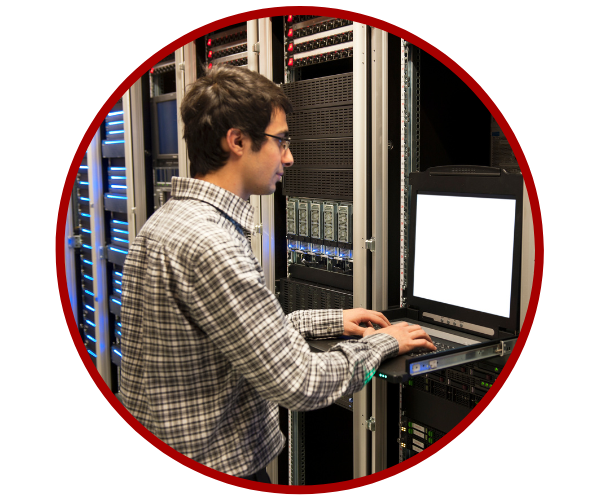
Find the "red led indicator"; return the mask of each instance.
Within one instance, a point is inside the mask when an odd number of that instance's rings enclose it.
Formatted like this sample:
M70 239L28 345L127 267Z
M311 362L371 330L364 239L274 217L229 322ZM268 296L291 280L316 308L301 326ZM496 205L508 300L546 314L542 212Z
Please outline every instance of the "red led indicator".
M294 16L292 15L288 15L287 17L287 21L288 23L292 23L294 18Z
M213 63L211 62L210 64L209 62L208 69L212 69Z
M209 38L207 42L207 46L210 46L208 47L212 46L212 39Z
M294 58L289 58L287 63L288 67L290 67L294 65Z
M213 53L214 52L210 51L208 53L208 58L212 58Z
M151 74L155 73L154 72L154 68L151 68L150 73Z
M291 28L290 28L287 33L288 38L293 38L294 34L294 30Z
M293 43L289 43L288 46L287 51L289 52L293 52L294 48L294 44Z

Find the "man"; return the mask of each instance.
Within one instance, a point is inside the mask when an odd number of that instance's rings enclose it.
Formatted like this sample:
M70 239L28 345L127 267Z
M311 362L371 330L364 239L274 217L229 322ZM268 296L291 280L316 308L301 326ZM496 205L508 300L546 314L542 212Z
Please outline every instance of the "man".
M392 326L382 314L362 309L298 311L286 317L274 295L266 288L262 269L252 253L247 236L252 229L253 209L247 201L251 194L270 195L293 160L286 118L292 107L281 89L264 77L244 69L218 65L190 87L181 105L192 178L172 178L172 198L148 220L131 246L124 270L122 318L122 371L121 390L125 407L151 432L178 451L207 466L231 475L268 481L264 468L284 447L284 438L279 428L278 405L301 412L331 405L337 398L359 391L367 383L382 360L419 346L435 349L426 333L417 326ZM304 339L345 334L363 335L362 339L343 343L327 353L312 353ZM375 332L374 323L384 328Z

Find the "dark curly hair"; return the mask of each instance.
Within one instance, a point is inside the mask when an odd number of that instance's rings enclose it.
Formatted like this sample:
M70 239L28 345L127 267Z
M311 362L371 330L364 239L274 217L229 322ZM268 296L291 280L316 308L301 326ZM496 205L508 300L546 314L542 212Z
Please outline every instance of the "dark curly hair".
M187 145L191 176L205 175L222 167L228 159L228 154L221 147L221 140L230 128L237 128L251 138L253 151L258 151L266 139L264 132L270 122L275 109L281 108L286 114L292 112L292 105L282 89L262 75L244 68L218 64L189 86L181 105L181 114L184 125L184 135Z

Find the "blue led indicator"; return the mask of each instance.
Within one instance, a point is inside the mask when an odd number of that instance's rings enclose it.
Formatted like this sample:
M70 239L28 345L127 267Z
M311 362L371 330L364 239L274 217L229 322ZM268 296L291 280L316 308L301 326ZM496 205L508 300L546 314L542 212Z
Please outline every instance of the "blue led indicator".
M119 305L122 305L121 302L113 298L112 300L111 298L112 301Z
M109 186L113 189L127 189L127 186L125 185L111 185Z
M87 229L83 228L82 227L81 231L88 234L91 234L91 231Z
M118 272L115 271L115 275L122 277L123 275L122 273Z
M120 294L122 294L122 291L120 289L116 289L115 287L115 291Z
M92 307L86 304L85 307L89 310L93 312L95 312L95 309Z
M83 217L90 218L91 218L90 214L84 213L79 214Z
M122 199L126 200L128 198L125 196L120 196L107 194L108 199L109 198L118 199Z
M114 241L124 242L125 243L129 243L128 240L122 239L123 238L113 237Z
M121 115L123 114L123 111L114 111L116 112L111 112L106 116L110 116Z
M109 167L109 171L125 171L126 169L126 167Z
M121 180L125 180L126 178L126 176L110 176L110 179Z
M82 185L87 185L85 186L89 185L89 182L87 181L80 181L79 184Z
M82 247L88 249L92 250L92 247L86 244L83 244Z
M124 130L118 130L114 131L109 131L108 134L111 135L116 134L120 134L124 133Z
M113 229L114 232L123 234L127 234L127 235L129 234L128 231L117 229Z
M121 331L116 331L116 332L119 336L123 336L122 335Z
M128 225L128 222L117 220L112 220L112 223L126 225Z
M122 286L122 282L117 280L114 280L114 283L119 285Z
M121 327L123 325L119 322L116 323L118 327Z
M124 121L122 120L118 121L116 121L108 122L107 125L108 126L120 124L124 124Z
M121 351L120 353L115 347L113 350L113 352L114 352L121 357L122 357Z
M94 323L89 320L86 319L86 322L90 325L95 328L97 326Z
M85 201L89 202L90 200L89 198L85 197L81 197L79 198L81 201Z
M89 261L90 260L83 259L83 261L84 263L89 265L93 265L93 262Z
M80 167L81 170L87 170L88 168L88 166L82 165Z
M126 142L123 140L116 140L114 141L106 141L103 143L108 144L120 144Z
M108 247L112 250L120 253L127 254L128 254L128 251L115 248L116 247Z
M89 335L86 335L87 338L94 342L97 342L96 339Z
M85 293L92 296L93 298L94 296L95 295L91 292L87 290L84 290Z
M92 356L95 358L97 358L97 355L95 353L88 349L87 352Z
M83 277L87 279L91 281L95 280L93 278L89 276L84 274Z

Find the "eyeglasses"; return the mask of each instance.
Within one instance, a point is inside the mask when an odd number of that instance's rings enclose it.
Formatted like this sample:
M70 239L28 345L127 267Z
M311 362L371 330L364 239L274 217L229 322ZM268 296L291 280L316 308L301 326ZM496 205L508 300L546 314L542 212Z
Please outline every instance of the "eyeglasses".
M282 137L272 135L264 133L265 136L271 137L278 140L279 142L280 148L282 148L282 152L286 151L290 148L291 140L293 140L289 137L282 138Z

